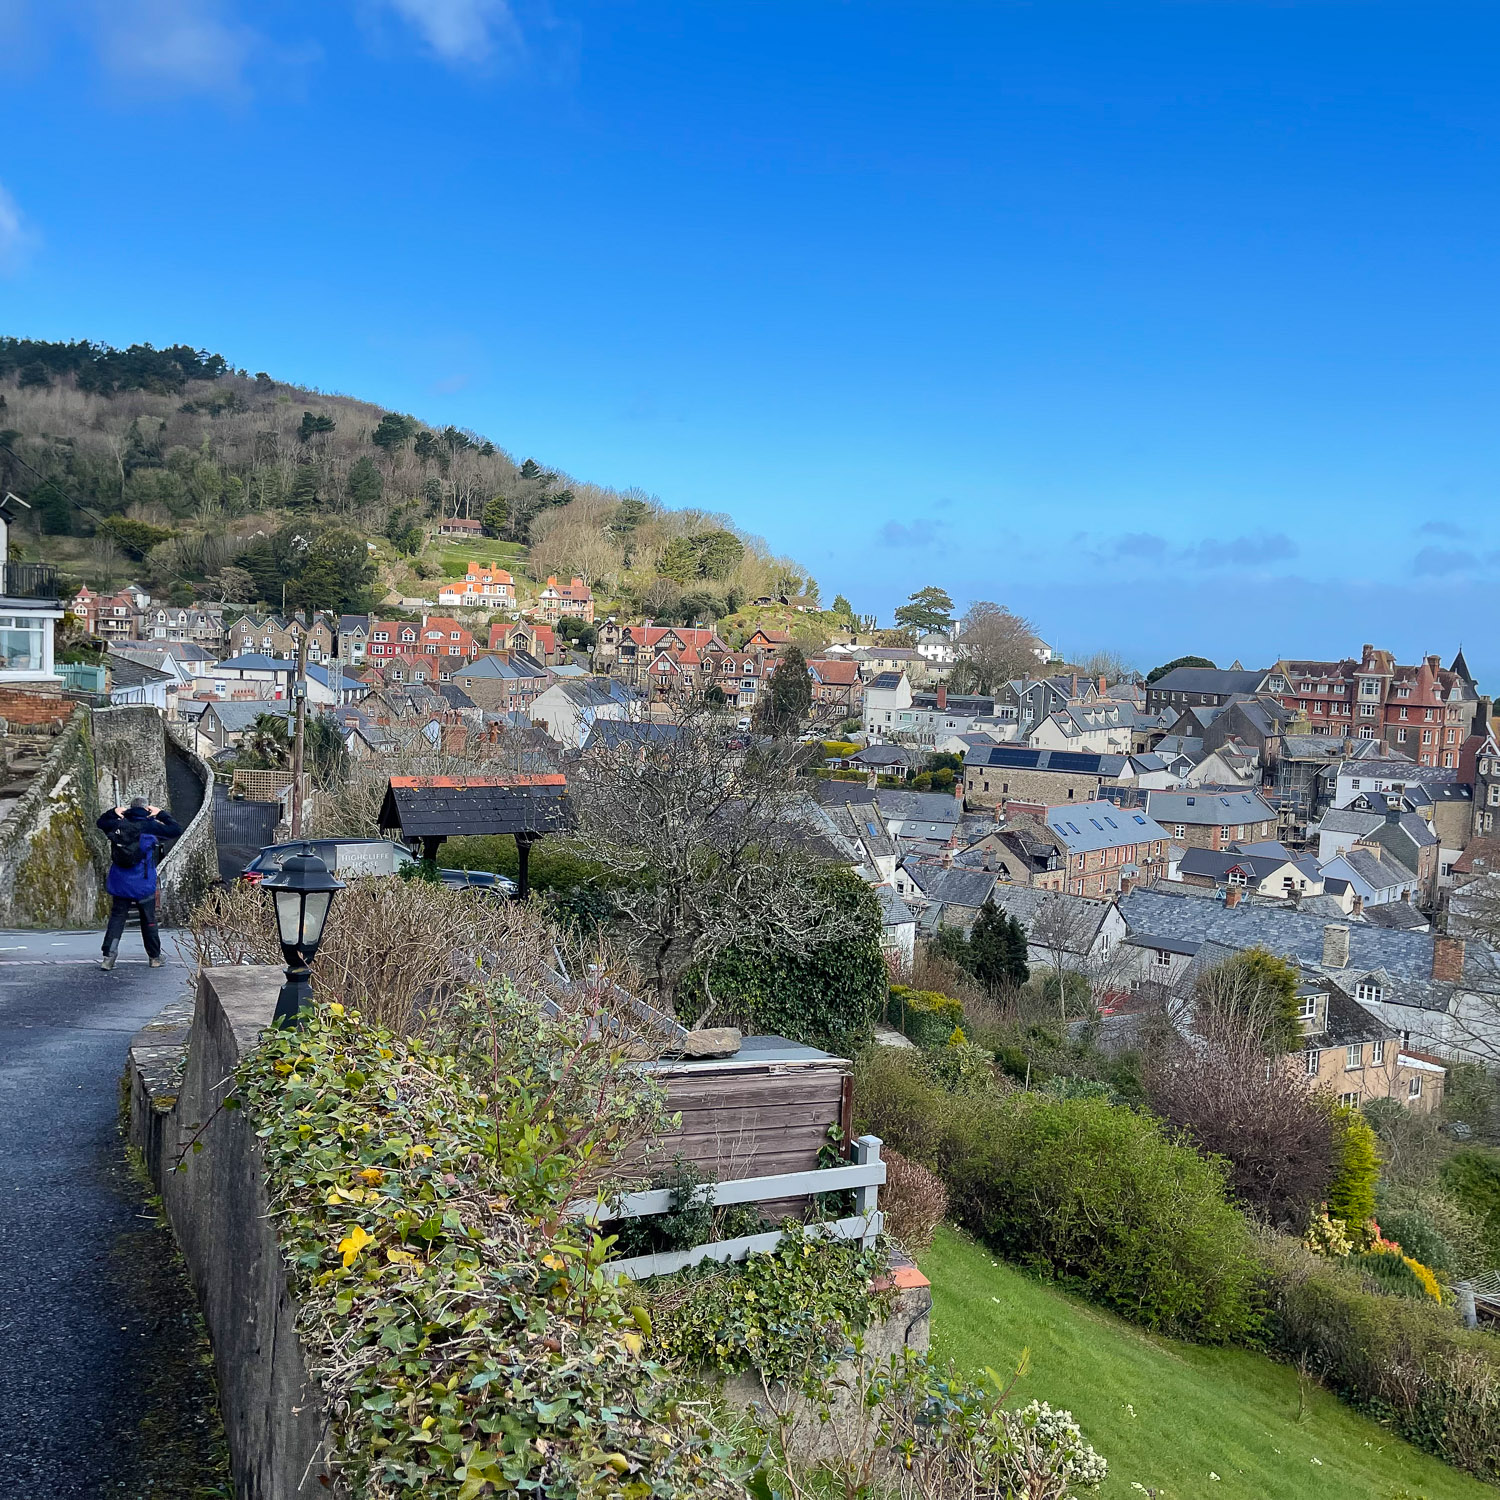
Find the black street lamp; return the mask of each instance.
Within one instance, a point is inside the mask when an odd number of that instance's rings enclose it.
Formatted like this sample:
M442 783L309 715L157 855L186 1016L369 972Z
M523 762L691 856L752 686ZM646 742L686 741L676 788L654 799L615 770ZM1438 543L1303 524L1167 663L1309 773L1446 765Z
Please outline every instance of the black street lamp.
M296 1025L302 1007L311 1004L310 968L321 940L333 896L345 885L333 877L310 843L305 843L283 861L279 871L261 881L261 888L272 894L280 945L287 965L286 980L279 993L273 1021L274 1026Z

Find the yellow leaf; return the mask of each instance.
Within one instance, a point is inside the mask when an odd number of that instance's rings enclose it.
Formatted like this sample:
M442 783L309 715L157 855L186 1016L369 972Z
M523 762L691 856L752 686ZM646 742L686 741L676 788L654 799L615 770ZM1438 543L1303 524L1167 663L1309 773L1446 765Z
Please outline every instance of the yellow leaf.
M643 1350L644 1342L640 1334L627 1332L622 1335L622 1340L629 1352L634 1356L639 1357Z
M328 1005L328 1011L330 1015L336 1018L343 1018L345 1014L345 1007L341 1004L336 1002Z
M350 1268L365 1246L373 1242L373 1236L369 1235L361 1226L355 1225L347 1236L339 1243L338 1248L342 1254L344 1269Z
M372 1186L381 1184L384 1179L384 1174L380 1169L368 1168L361 1171L358 1175L363 1182Z
M434 1155L431 1147L424 1144L418 1144L411 1147L409 1153L413 1157L421 1157L430 1158Z
M549 1269L556 1271L561 1271L565 1269L565 1262L553 1252L541 1258L541 1264Z
M418 1264L418 1257L410 1252L394 1247L387 1250L386 1255L389 1262L399 1265L413 1265Z

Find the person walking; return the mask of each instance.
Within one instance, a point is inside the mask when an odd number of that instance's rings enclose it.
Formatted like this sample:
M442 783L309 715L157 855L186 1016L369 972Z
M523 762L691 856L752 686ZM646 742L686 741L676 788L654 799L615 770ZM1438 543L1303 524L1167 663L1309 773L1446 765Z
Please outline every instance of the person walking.
M177 839L182 831L172 815L136 796L126 808L116 807L106 810L96 822L110 843L111 861L106 880L106 889L111 898L111 909L104 936L101 968L107 971L114 969L120 940L133 906L139 910L143 942L151 967L162 967L161 943L156 920L157 865L161 852L161 839Z

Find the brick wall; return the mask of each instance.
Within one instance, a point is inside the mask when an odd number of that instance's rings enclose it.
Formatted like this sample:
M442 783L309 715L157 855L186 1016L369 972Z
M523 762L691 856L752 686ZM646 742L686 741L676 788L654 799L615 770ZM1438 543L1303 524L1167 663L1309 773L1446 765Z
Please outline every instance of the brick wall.
M76 705L53 687L38 684L34 689L28 685L17 684L0 687L0 718L19 726L61 725L66 723Z

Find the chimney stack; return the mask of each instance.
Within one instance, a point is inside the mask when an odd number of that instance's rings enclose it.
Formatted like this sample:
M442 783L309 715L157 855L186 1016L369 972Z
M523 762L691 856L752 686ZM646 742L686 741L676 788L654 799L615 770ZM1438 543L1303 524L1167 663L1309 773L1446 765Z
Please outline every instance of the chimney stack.
M939 685L936 689L936 707L939 712L945 712L947 708L947 690L945 685Z
M1226 891L1226 908L1232 908L1237 907L1241 899L1242 891L1239 887L1228 887Z
M1465 952L1465 943L1463 939L1440 934L1434 936L1430 978L1434 981L1456 983L1462 980Z
M1325 967L1336 968L1343 968L1347 966L1349 958L1349 927L1343 924L1325 924L1323 928L1323 947L1322 962Z
M1363 899L1360 895L1354 894L1352 902L1352 915L1359 918L1363 912Z

